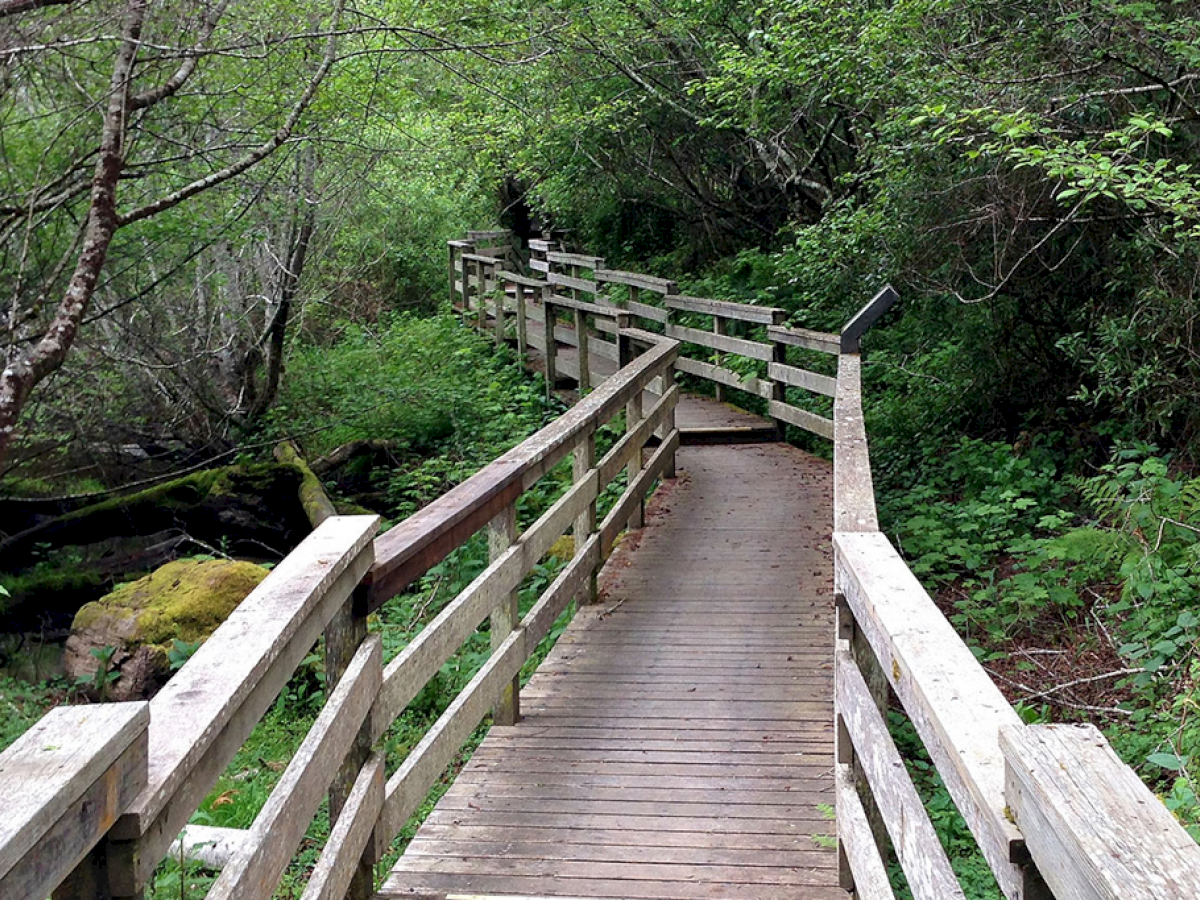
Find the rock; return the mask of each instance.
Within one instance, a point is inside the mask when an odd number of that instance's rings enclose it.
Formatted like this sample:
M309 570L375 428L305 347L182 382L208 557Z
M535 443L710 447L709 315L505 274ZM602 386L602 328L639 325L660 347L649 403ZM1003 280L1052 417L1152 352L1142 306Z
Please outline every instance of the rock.
M91 651L114 648L108 667L120 676L105 689L92 690L104 700L147 699L166 683L171 673L168 655L176 638L189 644L206 639L266 576L266 569L248 562L181 560L166 564L147 577L121 586L100 600L84 605L76 614L66 646L64 666L68 676L93 678L101 662Z

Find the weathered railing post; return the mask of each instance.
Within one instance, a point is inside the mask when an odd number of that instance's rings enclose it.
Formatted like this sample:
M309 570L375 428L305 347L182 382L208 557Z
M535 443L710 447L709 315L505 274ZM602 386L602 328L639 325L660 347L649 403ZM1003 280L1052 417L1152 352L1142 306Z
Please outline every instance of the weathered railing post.
M507 595L500 598L490 616L490 643L492 651L496 652L505 642L520 623L517 589L513 589ZM489 559L494 562L514 543L518 533L517 526L516 503L511 503L488 524ZM493 722L498 725L515 725L520 717L519 697L520 679L519 673L503 690L500 701L493 709Z
M333 617L324 632L325 650L325 681L327 693L332 691L347 671L368 634L365 596L360 589ZM369 713L360 728L353 745L329 788L328 801L330 823L336 823L352 792L360 772L371 756L373 727ZM374 878L373 867L368 859L358 859L345 900L369 900L374 891Z
M548 401L552 396L557 382L556 312L552 301L553 291L552 287L548 285L542 288L543 322L545 346L545 364L546 396Z
M519 356L523 361L528 357L527 323L526 292L526 286L518 283L515 287L516 295L516 320L518 351Z
M487 289L486 268L484 262L478 258L475 262L475 270L477 274L476 292L477 314L476 328L481 332L485 332L487 323Z
M725 336L728 332L725 320L718 315L713 314L713 333L718 336ZM715 385L715 399L719 402L725 402L726 398L726 390L723 384L717 382ZM724 356L718 350L715 361L718 366L722 365L724 361Z
M622 368L634 360L635 355L632 341L625 332L631 327L631 315L621 314L614 319L617 332L618 358L618 366ZM643 418L643 391L638 391L627 401L625 413L626 422L625 429L627 434L636 431ZM645 456L643 447L637 447L626 469L626 484L632 484L644 465ZM628 528L635 529L644 527L644 499L632 513L628 523Z
M591 389L590 354L587 320L586 313L580 309L573 309L574 324L578 346L578 361L579 369L578 390L581 397Z
M596 447L595 432L592 428L575 448L573 459L573 482L578 483L587 477L596 464ZM576 556L585 552L585 546L598 527L597 506L594 498L587 505L575 521L573 532ZM580 603L591 604L596 602L598 598L596 569L593 569L580 593Z
M787 364L787 345L778 339L773 339L772 344L772 364ZM771 402L786 403L786 387L784 382L771 378L770 384ZM781 326L786 318L786 311L778 310L772 314L772 326ZM778 436L782 439L786 432L785 424L781 419L775 418L775 425Z
M503 345L506 322L506 312L505 305L507 294L507 288L497 276L493 269L492 290L495 306L494 337L496 346Z

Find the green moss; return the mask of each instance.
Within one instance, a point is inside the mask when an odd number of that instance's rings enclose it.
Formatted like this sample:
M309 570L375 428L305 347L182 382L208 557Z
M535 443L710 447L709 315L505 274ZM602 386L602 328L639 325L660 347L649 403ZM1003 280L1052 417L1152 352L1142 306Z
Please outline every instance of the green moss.
M132 635L135 643L168 648L174 639L192 642L206 638L266 576L266 570L256 564L234 561L216 561L180 560L165 565L147 577L120 587L99 601L85 605L76 615L73 628L79 632L105 619L115 622L130 618L137 619Z

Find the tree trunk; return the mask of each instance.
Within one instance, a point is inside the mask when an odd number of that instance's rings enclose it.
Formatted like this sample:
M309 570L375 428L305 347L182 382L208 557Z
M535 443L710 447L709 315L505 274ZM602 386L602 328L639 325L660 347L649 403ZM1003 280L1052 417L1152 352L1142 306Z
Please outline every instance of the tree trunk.
M62 364L76 337L83 317L92 299L111 242L118 225L116 210L116 192L124 162L129 89L147 7L147 0L130 0L125 11L122 41L114 64L97 163L92 179L91 198L81 251L73 274L53 319L40 340L29 351L10 346L0 378L0 464L4 461L11 447L16 423L33 388Z

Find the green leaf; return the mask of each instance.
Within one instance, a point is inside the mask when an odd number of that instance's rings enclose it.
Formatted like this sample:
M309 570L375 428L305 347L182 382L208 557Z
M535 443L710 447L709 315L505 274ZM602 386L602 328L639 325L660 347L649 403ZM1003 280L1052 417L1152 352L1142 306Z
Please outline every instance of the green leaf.
M1181 758L1174 754L1162 752L1149 755L1146 761L1151 764L1172 771L1178 771L1183 770L1186 760Z

